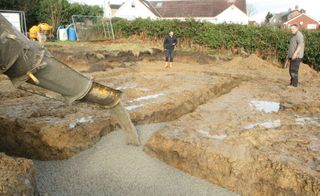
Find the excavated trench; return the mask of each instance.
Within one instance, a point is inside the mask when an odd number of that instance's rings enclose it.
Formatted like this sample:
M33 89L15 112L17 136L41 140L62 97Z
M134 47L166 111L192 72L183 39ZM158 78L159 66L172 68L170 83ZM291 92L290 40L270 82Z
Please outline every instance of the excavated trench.
M28 158L32 159L49 160L66 159L82 151L91 147L100 140L101 137L109 133L118 127L115 121L110 115L110 111L103 109L98 106L82 103L76 103L71 106L69 106L60 101L53 100L21 91L12 89L9 83L7 78L2 78L1 83L11 88L9 92L2 92L0 102L1 106L0 111L0 149L8 155ZM216 76L210 76L207 74L196 74L192 78L179 74L174 78L175 74L170 73L166 74L158 73L148 79L150 75L147 71L145 75L130 71L115 72L112 77L108 77L109 73L105 74L101 71L96 75L92 74L98 82L124 91L123 100L126 108L130 114L132 121L136 124L142 124L172 121L195 110L200 105L205 103L209 100L220 96L229 92L240 84L241 80L234 78L228 78ZM133 54L116 53L129 61ZM150 83L156 83L160 84L154 88L146 89ZM194 79L196 84L190 85L186 84L186 81ZM174 86L170 86L170 82L178 80ZM71 58L58 56L62 60ZM135 84L132 86L128 85L128 81Z
M100 83L123 91L122 102L136 125L166 122L163 128L153 134L144 148L145 152L183 171L244 195L316 195L320 193L320 167L319 102L320 92L317 86L307 81L319 81L319 75L302 66L302 72L305 77L301 81L302 87L295 91L286 88L287 73L254 56L245 59L236 58L229 62L224 62L215 57L204 57L200 53L196 59L188 54L181 54L179 63L175 64L173 69L163 69L160 61L162 55L157 49L136 54L132 52L84 51L76 51L69 53L58 48L51 48L54 55L73 67L92 76ZM41 160L50 160L67 159L93 146L105 135L119 127L108 111L98 106L84 103L76 103L70 106L58 101L12 89L6 78L1 78L0 85L8 86L8 91L1 92L0 105L0 151L12 156L17 156ZM263 109L264 104L272 108Z
M170 165L186 172L245 195L319 195L320 191L320 147L320 124L318 92L314 93L314 88L303 87L295 91L271 84L266 83L262 85L246 82L228 94L210 101L199 107L193 113L185 115L177 121L165 127L153 135L145 146L145 151L152 156L156 157Z
M0 111L0 149L8 155L34 159L47 160L66 159L92 146L99 141L101 137L114 130L118 126L111 117L109 111L87 104L77 103L72 106L65 105L64 103L32 95L28 95L3 102ZM128 107L132 120L136 124L144 124L148 123L172 121L187 113L191 112L211 98L217 97L228 92L240 83L232 80L217 86L214 86L201 92L186 92L177 103L167 102L168 106L161 107L159 102L159 107L151 108L142 108L138 111L132 111L129 105ZM164 100L161 104L166 104Z

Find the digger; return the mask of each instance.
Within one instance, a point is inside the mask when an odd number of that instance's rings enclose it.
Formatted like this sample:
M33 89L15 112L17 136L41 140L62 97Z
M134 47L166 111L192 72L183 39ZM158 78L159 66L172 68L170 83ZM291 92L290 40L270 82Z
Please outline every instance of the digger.
M121 103L120 97L121 95L121 91L113 89L95 82L92 78L87 77L64 64L53 57L48 50L39 44L28 39L14 28L11 23L8 22L5 17L0 14L0 73L7 75L10 79L15 87L28 91L29 89L22 87L24 83L27 83L59 94L63 96L66 103L70 104L76 101L88 102L98 104L107 109L110 109L120 125L125 130L127 137L127 144L140 145L139 137L136 129L132 123L128 114Z

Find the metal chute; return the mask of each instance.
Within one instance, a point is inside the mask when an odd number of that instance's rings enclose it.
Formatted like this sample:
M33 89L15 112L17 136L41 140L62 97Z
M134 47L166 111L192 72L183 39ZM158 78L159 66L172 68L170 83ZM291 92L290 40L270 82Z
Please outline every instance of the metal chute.
M93 79L78 72L53 57L50 52L36 42L31 41L18 31L0 14L0 72L8 76L17 88L26 82L51 91L61 94L69 104L77 100L87 102L96 103L105 107L113 110L121 126L127 133L128 143L138 145L140 144L137 132L130 119L120 102L121 91L113 89L97 83L93 81Z

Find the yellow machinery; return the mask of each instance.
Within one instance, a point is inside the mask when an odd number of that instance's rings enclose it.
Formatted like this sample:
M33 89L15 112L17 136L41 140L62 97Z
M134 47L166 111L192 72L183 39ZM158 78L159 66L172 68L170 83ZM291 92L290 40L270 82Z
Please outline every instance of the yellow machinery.
M36 25L31 28L30 28L29 32L30 32L29 38L33 40L38 40L38 33L42 33L42 34L46 35L47 38L52 38L53 36L53 27L49 25L46 23L41 23L38 25Z

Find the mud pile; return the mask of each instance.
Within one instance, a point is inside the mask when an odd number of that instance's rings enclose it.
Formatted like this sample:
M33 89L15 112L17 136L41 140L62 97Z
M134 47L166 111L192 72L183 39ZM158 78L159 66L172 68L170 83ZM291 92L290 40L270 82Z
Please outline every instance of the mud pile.
M235 65L237 72L232 73L233 76L245 79L240 86L234 89L229 93L216 99L211 100L199 107L192 113L188 114L154 134L145 147L145 151L151 155L156 157L172 166L209 181L245 195L320 195L320 159L319 148L320 138L319 131L320 127L319 104L320 93L317 85L307 81L319 81L319 75L311 70L306 69L306 73L302 72L300 88L295 89L287 88L287 77L281 69L270 66L265 62L255 57L244 59L236 58L226 65L228 70L230 65ZM255 75L250 72L255 68Z
M30 160L19 158L14 158L7 156L0 152L0 195L36 195L37 193L35 174L34 166L32 161Z
M70 157L79 152L90 147L98 141L104 135L113 130L110 114L100 109L84 105L80 107L68 106L60 102L37 96L30 96L14 99L1 103L0 116L0 150L10 155L26 157L36 159L46 160L57 159L64 159Z

